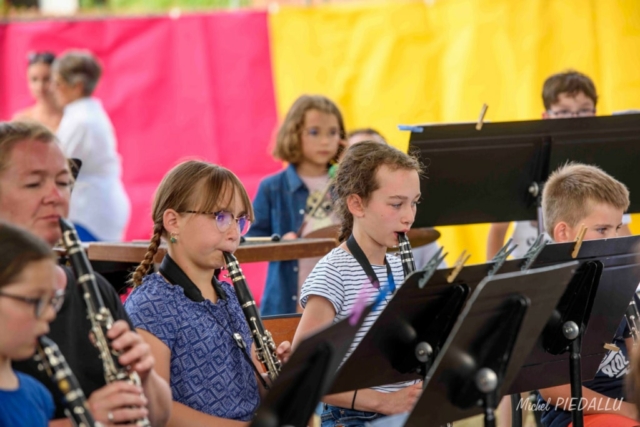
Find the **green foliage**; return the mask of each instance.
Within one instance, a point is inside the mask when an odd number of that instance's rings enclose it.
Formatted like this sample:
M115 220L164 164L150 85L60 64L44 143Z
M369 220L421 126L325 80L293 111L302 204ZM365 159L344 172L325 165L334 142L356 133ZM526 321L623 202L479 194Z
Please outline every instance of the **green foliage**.
M89 11L94 10L114 12L160 12L167 11L173 8L179 8L185 10L201 10L223 8L230 8L251 6L251 0L80 0L80 6L83 11Z

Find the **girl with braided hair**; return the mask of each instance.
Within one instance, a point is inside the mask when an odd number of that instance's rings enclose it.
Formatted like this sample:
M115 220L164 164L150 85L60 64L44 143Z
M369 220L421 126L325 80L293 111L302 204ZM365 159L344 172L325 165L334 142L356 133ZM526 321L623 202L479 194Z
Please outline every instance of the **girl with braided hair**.
M225 266L223 251L233 253L237 248L242 234L246 233L253 218L252 206L243 185L231 171L216 165L199 161L187 161L176 166L165 176L156 193L152 210L153 234L146 256L132 276L135 288L125 303L125 307L134 325L150 346L156 361L156 369L170 384L173 394L170 424L194 426L205 425L228 426L248 425L260 402L256 368L251 358L252 340L250 332L233 287L227 283L218 281L215 272ZM148 274L162 239L168 241L168 253L161 263L159 273ZM280 356L288 355L290 344L286 341L277 349Z

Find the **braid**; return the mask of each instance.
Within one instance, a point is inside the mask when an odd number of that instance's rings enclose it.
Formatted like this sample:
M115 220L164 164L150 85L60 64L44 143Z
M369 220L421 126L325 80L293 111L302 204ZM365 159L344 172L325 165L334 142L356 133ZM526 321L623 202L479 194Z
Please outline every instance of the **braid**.
M153 263L153 260L157 252L161 242L161 238L163 230L163 226L161 222L154 224L153 234L147 251L143 260L133 273L130 280L134 287L141 286L143 277L149 272Z
M352 233L353 229L353 215L344 216L340 226L339 234L338 238L339 242L343 242L347 240Z

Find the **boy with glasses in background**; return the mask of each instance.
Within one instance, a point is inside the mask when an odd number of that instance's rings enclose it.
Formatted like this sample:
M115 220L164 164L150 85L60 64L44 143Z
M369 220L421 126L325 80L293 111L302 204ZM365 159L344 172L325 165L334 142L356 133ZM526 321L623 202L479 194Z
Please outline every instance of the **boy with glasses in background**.
M552 75L545 80L542 92L542 97L545 110L542 114L542 119L555 119L579 117L592 117L596 115L596 106L598 97L594 83L587 75L573 70L563 72ZM515 258L522 258L538 236L537 221L517 221L512 235L513 243L519 245L511 255ZM509 222L491 224L487 245L487 259L492 259L504 244ZM624 215L622 228L618 232L619 237L631 235L628 225L631 221L629 215Z

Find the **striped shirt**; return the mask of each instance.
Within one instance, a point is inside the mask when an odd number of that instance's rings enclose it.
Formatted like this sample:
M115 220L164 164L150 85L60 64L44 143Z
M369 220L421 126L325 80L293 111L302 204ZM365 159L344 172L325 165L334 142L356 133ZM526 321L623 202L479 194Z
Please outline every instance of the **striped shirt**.
M347 251L339 247L334 249L319 261L302 286L300 304L304 308L310 296L314 295L326 298L333 306L336 313L333 324L349 316L352 312L356 301L360 292L365 292L367 296L367 303L372 303L376 298L379 291L372 286L363 269L356 259ZM390 300L392 296L388 296L379 306L366 317L362 326L358 331L347 353L347 358L352 353ZM399 256L386 254L387 261L390 265L396 286L403 284L404 274ZM386 287L388 283L387 270L385 265L371 265L380 283L380 288ZM393 392L415 383L415 381L411 381L376 387L372 389L382 392Z

